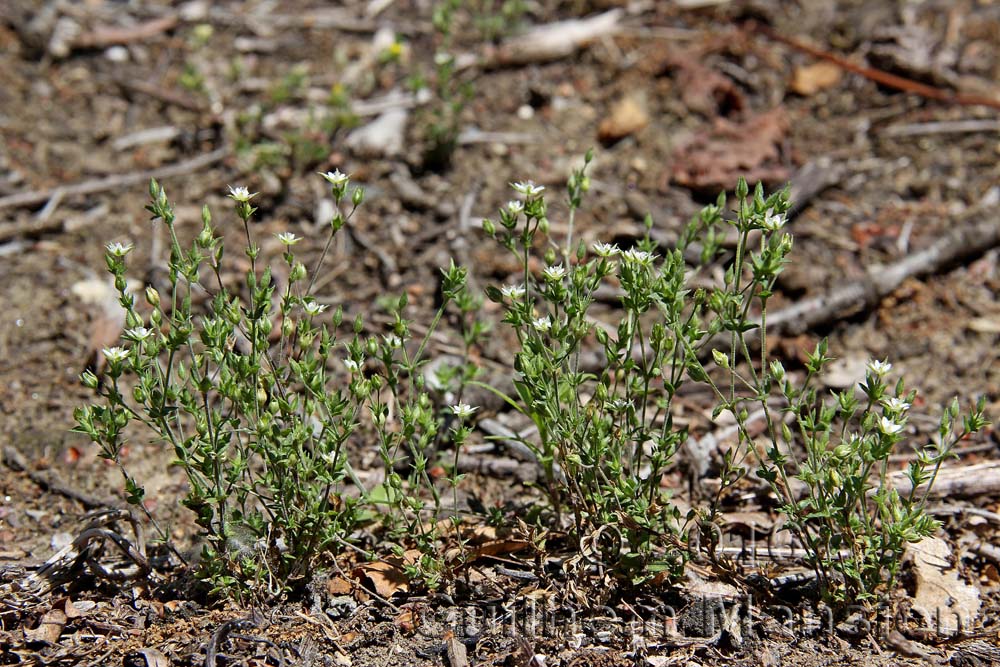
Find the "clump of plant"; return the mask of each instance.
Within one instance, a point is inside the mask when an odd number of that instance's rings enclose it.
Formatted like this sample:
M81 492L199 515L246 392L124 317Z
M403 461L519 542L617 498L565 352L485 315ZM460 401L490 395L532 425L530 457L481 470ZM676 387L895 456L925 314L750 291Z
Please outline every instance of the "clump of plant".
M568 233L560 245L550 238L544 188L529 182L511 184L520 197L500 210L498 220L484 220L484 230L520 260L521 282L488 290L488 297L504 306L504 321L513 328L519 343L512 362L517 396L506 399L535 422L538 440L527 440L544 473L542 484L558 526L566 516L574 538L625 574L638 580L661 571L676 575L683 563L678 545L682 537L679 513L660 481L687 436L686 428L674 424L672 409L677 390L689 379L701 379L706 375L698 354L710 335L700 320L706 297L690 289L683 251L696 239L703 220L719 216L719 206L707 208L674 249L662 250L647 236L627 250L600 241L589 248L573 239L574 216L589 185L585 170L592 157L588 152L584 167L574 172L568 183ZM619 326L601 325L588 314L598 287L621 285ZM596 365L584 363L586 350L595 342L604 356ZM587 541L610 525L622 538ZM530 269L535 252L541 253L545 268L537 275Z
M463 35L466 41L478 44L495 41L510 32L526 10L523 0L478 0L472 3L459 0L439 0L432 8L431 22L435 31L435 47L431 71L415 71L408 82L415 92L425 91L426 103L416 111L414 122L417 143L422 146L421 167L434 171L441 171L450 167L461 130L461 115L474 93L474 84L469 80L460 78L456 65L456 36Z
M789 519L789 526L805 548L807 561L814 568L824 600L839 606L855 601L872 605L893 590L907 543L914 543L934 534L941 525L926 510L928 495L942 463L953 455L954 444L987 425L982 398L971 413L961 418L957 399L943 411L936 440L918 449L905 474L906 486L899 486L890 475L889 458L906 438L907 414L917 393L906 390L902 378L893 387L885 381L891 364L872 360L858 392L854 388L825 396L811 384L830 360L824 340L808 358L804 385L793 386L779 362L773 362L763 383L773 383L786 402L790 424L783 423L769 432L770 444L756 474L767 481L781 502L781 510ZM808 490L804 497L792 494L789 479L793 472ZM805 460L794 461L792 452L802 447Z
M456 14L462 3L457 0L444 0L434 5L432 18L436 39L431 75L418 71L412 74L408 83L415 92L429 91L428 102L417 111L414 119L417 143L422 146L421 166L432 171L440 171L449 168L454 151L457 147L460 130L460 116L473 92L472 84L458 80L452 46Z
M819 579L821 593L827 601L870 600L893 587L905 545L933 533L938 525L925 511L927 495L941 463L949 456L956 441L984 427L983 402L957 428L958 408L954 403L942 418L939 441L919 451L908 472L911 489L902 494L891 485L888 460L902 436L911 399L901 380L892 392L883 381L888 364L873 362L859 398L849 391L826 397L812 386L829 359L825 340L810 357L802 385L790 381L780 363L769 361L765 331L768 301L793 244L785 229L787 190L765 197L759 184L752 196L742 178L737 186L735 217L724 216L724 194L691 221L673 249L660 248L647 236L626 251L602 242L588 248L573 241L574 215L587 188L586 164L569 178L567 236L560 244L550 238L544 189L529 182L511 185L521 198L508 203L496 220L484 220L484 230L521 261L520 283L487 290L490 298L504 306L504 321L513 327L518 343L513 362L517 395L504 398L533 421L539 435L526 441L544 472L542 484L557 526L567 525L583 551L599 551L603 560L636 580L662 572L679 573L685 525L660 480L689 434L673 420L674 399L684 382L707 384L718 399L712 417L731 411L739 426L739 444L723 454L720 491L711 505L687 516L715 520L722 497L755 465L777 496ZM720 286L698 290L690 284L699 267L690 270L683 259L697 249L701 266L721 256L726 225L738 233ZM601 324L587 314L601 284L620 286L618 327ZM764 410L769 446L761 453L750 435L748 408L756 404ZM600 363L582 363L593 342L604 352ZM796 496L790 478L803 481L808 493ZM530 269L537 253L545 266L538 274ZM612 526L621 540L603 539Z
M914 392L886 383L889 363L874 361L859 392L822 393L814 384L829 360L825 340L810 356L800 383L767 355L767 303L793 244L784 226L788 195L737 186L734 216L726 216L724 193L690 222L673 248L661 248L647 234L629 249L598 241L589 247L574 238L574 219L589 185L590 153L568 180L566 238L552 238L544 188L529 182L511 184L517 195L483 229L520 262L519 277L510 285L486 288L518 340L509 369L516 392L502 397L534 422L538 435L523 439L540 465L546 508L534 518L567 533L589 563L597 560L631 583L675 577L683 570L690 521L716 518L723 496L753 470L769 485L815 572L825 601L875 601L892 589L906 544L932 534L938 526L925 509L937 472L958 441L984 427L983 401L964 419L954 402L944 413L936 441L920 449L907 471L908 488L894 486L889 457L903 439ZM342 340L343 311L318 302L312 291L333 239L363 202L365 192L337 170L323 174L338 207L324 248L310 272L294 252L299 238L288 232L278 234L289 279L279 290L252 234L253 194L241 186L229 189L245 238L249 267L240 286L223 282L225 247L205 206L201 231L186 248L178 238L172 206L160 184L151 181L149 211L170 235L169 294L146 287L144 305L137 304L126 277L130 244L108 243L106 258L126 318L122 344L102 350L107 363L103 378L87 371L81 379L101 400L76 411L77 428L99 445L101 456L119 465L128 501L141 506L145 491L122 464L122 448L143 426L168 448L189 482L183 504L193 512L205 538L200 574L217 592L258 597L278 595L305 581L312 567L347 546L356 527L378 521L410 579L433 589L454 575L456 562L444 558L443 540L463 540L457 511L441 522L444 511L458 508L459 460L476 408L462 402L463 387L478 383L470 352L486 331L476 316L481 301L467 289L466 270L453 264L441 271L441 303L422 339L413 340L405 296L386 301L392 322L384 336L368 334L360 315ZM662 480L689 435L673 414L678 393L685 383L705 384L716 396L715 417L730 411L739 427L739 443L723 454L720 489L712 504L681 516ZM451 307L466 349L460 362L428 369L427 343ZM368 489L351 466L348 443L361 436L379 454L381 481ZM601 286L619 291L617 325L605 325L589 314ZM718 286L695 289L692 279L705 264L722 259L726 267ZM749 407L762 407L766 429L756 441L749 433ZM736 231L735 248L723 250L728 225Z
M131 244L109 243L106 258L127 321L122 345L103 350L107 365L103 379L88 371L81 379L103 400L75 411L77 428L100 446L101 456L119 464L130 503L142 504L145 491L121 464L122 446L136 434L129 425L144 426L173 451L175 464L184 470L189 486L182 503L194 513L205 538L200 574L217 592L273 596L302 581L322 554L342 546L360 521L384 516L390 527L403 523L427 554L437 533L426 527L426 494L432 494L440 510L439 494L428 474L424 447L436 434L444 416L423 391L421 369L427 337L411 352L408 323L398 315L392 333L380 339L364 335L360 316L353 322L353 335L341 343L337 331L343 316L339 306L331 313L310 294L333 237L354 214L365 195L360 187L348 192L349 178L338 171L324 174L337 204L350 209L331 218L327 244L311 273L293 252L300 239L290 232L278 233L289 278L279 293L270 268L261 266L251 226L253 194L238 186L229 190L246 237L246 252L250 265L242 285L234 289L223 282L224 245L205 206L202 230L186 250L177 236L172 206L160 184L151 181L149 210L170 236L169 293L165 297L149 286L144 293L148 308L140 308L128 288L126 260ZM347 444L367 413L374 427L386 473L382 487L367 490L350 467ZM450 301L464 293L465 271L453 266L443 272L444 300L435 325ZM473 410L467 406L455 407L455 439L461 442L469 433L462 425ZM207 308L196 307L198 294L208 294Z
M742 178L736 189L736 216L730 220L703 214L701 221L709 238L721 236L716 228L729 224L737 233L736 247L722 283L704 299L713 316L706 333L716 336L712 356L719 373L704 374L698 364L689 365L688 374L709 384L717 398L714 416L730 411L739 425L739 445L724 453L720 491L707 515L712 518L723 495L757 463L757 475L768 482L815 572L822 597L836 606L853 600L871 604L893 588L906 545L933 534L940 525L925 511L928 494L941 464L950 456L956 442L986 426L983 400L959 425L959 407L955 401L944 411L937 441L918 450L906 473L910 489L901 493L890 478L890 457L905 437L907 414L915 396L900 379L893 389L884 380L892 365L878 361L871 362L864 382L858 388L825 395L814 386L831 359L824 339L808 357L802 383L792 382L780 362L769 360L766 335L767 307L776 279L792 247L791 236L783 232L789 205L785 191L765 197L759 184L752 195ZM766 426L762 447L750 436L748 407L761 407ZM792 477L805 484L806 493L797 493Z

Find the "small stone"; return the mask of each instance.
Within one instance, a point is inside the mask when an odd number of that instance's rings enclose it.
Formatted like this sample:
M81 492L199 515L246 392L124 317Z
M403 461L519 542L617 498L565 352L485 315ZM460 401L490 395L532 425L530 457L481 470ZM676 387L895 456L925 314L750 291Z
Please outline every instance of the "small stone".
M122 63L127 62L130 58L129 52L127 48L120 45L116 45L105 50L104 55L109 61L116 63Z
M635 133L644 128L649 123L649 116L642 101L634 96L628 96L617 102L612 108L609 114L601 123L598 130L598 138L603 142L613 142Z

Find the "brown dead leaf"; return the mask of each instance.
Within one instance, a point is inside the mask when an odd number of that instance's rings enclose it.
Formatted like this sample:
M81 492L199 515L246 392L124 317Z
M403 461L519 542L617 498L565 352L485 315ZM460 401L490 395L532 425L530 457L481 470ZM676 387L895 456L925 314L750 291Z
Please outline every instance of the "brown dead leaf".
M666 181L697 190L713 192L732 189L741 175L752 183L758 181L773 183L788 180L788 171L780 162L779 146L784 139L789 126L787 115L782 107L777 107L772 110L751 116L740 122L732 122L725 119L716 119L712 128L697 135L676 149L672 157L672 166L667 170Z
M385 598L389 598L397 592L408 592L409 581L404 572L401 568L387 562L381 561L380 562L368 563L359 567L355 571L355 576L367 578L371 583L376 593Z
M389 598L397 592L407 592L409 588L409 581L404 570L405 566L415 564L420 556L420 552L416 550L407 550L402 557L390 556L381 561L363 564L354 569L354 576L360 579L367 578L371 583L376 593L385 598Z
M65 615L68 619L74 619L85 615L86 611L78 607L70 598L66 598L63 607Z
M642 130L649 122L649 116L644 101L637 95L627 95L613 105L608 116L600 124L598 130L598 139L603 143L611 143Z
M150 648L144 648L127 654L125 664L134 664L139 665L143 664L147 667L170 667L171 663L169 659L162 653L156 649Z
M823 90L836 86L842 78L842 69L833 63L822 61L813 64L796 68L794 72L790 86L795 93L804 96L811 96Z
M401 613L394 620L395 625L406 635L412 635L420 625L420 616L417 610L411 608L409 609L403 609Z
M49 644L53 644L57 642L68 620L66 614L60 609L52 609L43 615L37 627L33 629L25 629L24 633L25 639L29 642L40 642Z
M908 545L907 553L912 560L916 583L913 610L924 618L928 628L947 636L974 627L980 611L981 603L978 587L965 583L952 563L952 553L948 543L938 538L928 537L915 544Z
M508 540L497 540L485 543L470 550L462 547L454 547L447 550L445 554L445 560L452 563L461 560L467 564L484 557L515 553L530 547L532 543L522 540L510 539Z
M704 53L699 49L677 49L672 46L668 47L655 46L644 53L642 71L657 77L672 72L683 103L689 110L711 117L742 111L746 106L744 97L735 83L727 76L703 63Z
M328 580L326 585L328 594L334 596L347 595L351 593L353 589L352 584L346 579L342 577L333 577Z

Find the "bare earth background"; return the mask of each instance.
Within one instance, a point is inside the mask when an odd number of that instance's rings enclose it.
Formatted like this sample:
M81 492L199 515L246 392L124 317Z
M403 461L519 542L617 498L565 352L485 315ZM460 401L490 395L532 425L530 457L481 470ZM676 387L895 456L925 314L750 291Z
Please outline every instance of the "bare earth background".
M433 170L422 163L426 103L405 85L415 72L429 76L436 43L429 2L185 2L4 0L0 10L0 435L6 466L0 468L0 574L0 664L205 664L210 647L228 653L214 664L459 665L442 612L551 599L544 582L515 580L486 564L475 571L484 583L462 599L397 595L391 608L370 599L336 619L317 601L270 609L249 634L267 643L213 635L245 610L203 607L166 583L122 588L88 577L44 596L15 595L19 581L79 533L87 501L120 497L119 478L71 428L73 408L90 399L76 379L100 348L116 342L120 325L102 266L106 241L134 241L133 276L152 283L163 279L164 242L144 211L147 178L131 175L169 168L161 180L176 207L181 233L195 234L206 202L236 249L240 232L225 193L229 183L259 192L255 229L269 259L281 252L271 233L292 230L315 255L323 245L328 191L315 172L339 168L367 187L368 201L334 247L317 295L380 328L376 298L408 292L412 319L428 323L438 289L438 269L452 257L470 267L477 285L500 284L516 269L477 224L510 199L508 181L532 179L550 188L554 229L560 229L562 186L588 147L595 147L591 192L576 225L584 241L633 242L650 212L659 238L669 241L689 216L742 175L778 188L790 179L801 206L790 225L796 244L774 308L823 294L931 246L966 224L1000 224L1000 116L996 105L963 104L956 94L1000 100L1000 3L985 1L869 2L616 2L605 0L527 3L522 20L494 45L477 36L471 4L460 12L454 47L474 92L459 119L462 134L449 168ZM987 246L897 286L882 298L772 339L773 350L794 370L823 335L839 361L829 386L850 386L871 358L886 359L922 393L912 422L924 433L933 430L940 405L954 396L987 398L989 415L1000 414L998 249ZM582 608L577 636L516 637L502 622L467 644L470 664L546 665L705 664L896 664L973 659L958 644L915 633L856 639L842 633L783 631L776 621L758 618L745 632L637 648L605 611ZM999 561L995 550L999 490L940 499L951 581L974 587L980 603L973 618L979 641L995 642ZM194 527L176 503L184 480L158 446L138 441L131 445L125 463L146 484L150 510L171 529L180 548L195 550ZM524 465L490 452L464 487L488 504L529 503ZM586 17L595 33L551 58L505 43L532 26ZM879 84L769 37L760 27L930 88L949 99L932 100ZM608 601L618 618L653 615L665 602L653 592ZM997 437L991 430L963 446L958 468L997 461ZM733 524L771 526L775 520L750 489L745 507L733 507ZM712 433L710 396L691 395L685 416L694 434ZM500 324L480 353L487 370L508 361L509 335ZM433 338L435 355L458 349L453 333ZM399 61L379 60L395 34L403 41ZM499 405L485 404L482 416L510 420ZM997 469L987 466L965 475L988 481ZM916 595L920 576L910 573L905 593Z

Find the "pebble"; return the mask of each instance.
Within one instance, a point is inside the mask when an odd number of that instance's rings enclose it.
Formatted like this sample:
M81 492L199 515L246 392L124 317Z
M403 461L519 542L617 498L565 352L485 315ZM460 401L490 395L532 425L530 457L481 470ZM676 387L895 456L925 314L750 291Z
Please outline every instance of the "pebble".
M116 63L122 63L127 62L130 58L129 52L127 48L120 45L116 45L105 50L104 57L110 61Z

